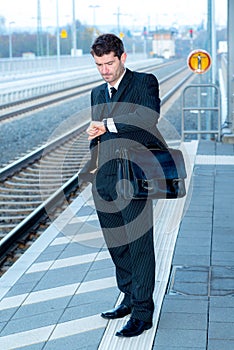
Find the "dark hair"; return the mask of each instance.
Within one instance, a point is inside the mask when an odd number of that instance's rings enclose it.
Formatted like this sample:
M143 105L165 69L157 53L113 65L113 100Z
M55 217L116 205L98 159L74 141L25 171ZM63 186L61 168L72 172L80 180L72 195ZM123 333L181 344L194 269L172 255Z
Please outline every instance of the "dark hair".
M95 40L92 46L91 45L91 49L90 53L99 57L103 56L105 54L109 54L110 52L114 52L114 55L118 57L120 59L122 55L124 52L124 46L122 41L120 38L113 34L103 34L98 37Z

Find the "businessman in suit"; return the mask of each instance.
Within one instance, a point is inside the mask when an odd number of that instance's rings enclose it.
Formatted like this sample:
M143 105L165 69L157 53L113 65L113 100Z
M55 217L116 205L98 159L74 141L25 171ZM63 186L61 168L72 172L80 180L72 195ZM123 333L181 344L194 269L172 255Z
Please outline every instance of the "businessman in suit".
M117 332L115 336L126 337L137 336L152 327L152 323L154 308L153 294L155 282L155 261L153 237L153 213L151 200L125 200L118 195L118 186L116 177L118 150L121 146L130 147L140 144L145 146L165 142L156 127L159 116L160 105L158 81L153 74L135 72L124 67L127 55L124 49L123 42L116 36L112 34L103 34L96 38L91 48L91 53L98 69L105 82L91 91L92 120L87 130L90 143L91 158L79 174L80 178L92 182L92 192L97 213L106 243L115 266L117 283L118 287L123 294L123 298L120 304L113 309L102 312L101 317L108 319L114 319L131 315L125 326ZM112 91L114 87L114 95Z

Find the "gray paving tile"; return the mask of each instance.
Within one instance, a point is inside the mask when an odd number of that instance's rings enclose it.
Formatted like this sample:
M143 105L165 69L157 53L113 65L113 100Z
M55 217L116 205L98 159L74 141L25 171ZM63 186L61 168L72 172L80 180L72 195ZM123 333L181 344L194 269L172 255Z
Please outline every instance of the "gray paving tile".
M198 145L198 147L197 154L214 155L216 150L216 144L215 142L211 142L206 140L201 140Z
M204 266L202 267L195 267L191 266L181 267L180 266L174 268L174 278L173 276L175 282L179 282L196 283L206 283L208 282L209 274L209 267Z
M196 299L191 297L191 299L185 298L183 297L179 298L176 296L172 298L168 298L166 295L162 308L162 312L174 312L181 313L198 314L207 313L208 304L206 300L204 299Z
M207 350L233 350L234 348L234 341L226 340L222 340L212 339L208 341L208 346Z
M219 297L211 297L210 300L210 307L216 307L214 308L223 307L234 308L234 304L234 300L233 296L224 296L226 297L221 296ZM233 308L233 313L234 311L234 309Z
M189 221L185 222L183 220L181 226L181 230L182 230L186 229L190 231L191 230L196 230L197 232L202 231L208 232L211 231L212 226L212 222L206 223L199 223L198 219L197 221L190 223Z
M223 215L223 217L219 216L219 217L216 216L213 222L214 222L214 226L219 227L219 226L224 228L225 227L231 227L230 223L227 222L230 221L233 216L233 213L228 214L230 215ZM233 203L231 204L230 202L230 205L233 205Z
M226 242L233 242L233 229L232 225L231 227L214 226L213 231L213 233L214 239L219 240L217 239L222 240Z
M72 297L68 305L68 307L72 307L81 305L86 304L92 304L95 308L95 303L98 303L102 299L105 303L105 309L113 308L120 293L117 287L112 287L114 288L106 288L102 290L92 291L94 292L83 293L72 296ZM95 312L98 313L99 311Z
M8 323L5 328L1 331L0 336L5 336L14 333L22 332L27 331L32 329L46 326L54 324L56 324L60 317L63 312L63 310L54 310L53 312L49 312L31 316L32 315L27 315L27 317L11 320Z
M199 222L199 228L201 224L202 225L206 225L208 226L212 224L212 217L210 216L199 217L191 215L192 216L186 216L183 220L183 225L191 225L191 228L194 225L198 225Z
M213 256L212 257L212 265L226 266L230 266L234 265L234 257L233 253L229 252L230 254L225 253L225 254L223 257L222 254L217 255Z
M89 270L91 265L91 261L90 263L72 266L70 266L58 269L52 270L47 271L39 282L34 289L34 291L56 287L61 286L68 284L77 283L82 281Z
M233 252L234 250L234 242L230 242L228 243L222 240L218 240L214 238L212 244L212 249L214 253L216 251L221 252L219 251L224 252Z
M97 261L94 261L91 268L90 267L90 272L94 271L95 270L100 270L104 269L113 268L114 266L112 260L108 258L108 259L101 260Z
M203 313L202 314L186 313L180 313L172 312L174 313L164 312L161 317L160 320L158 327L160 329L169 329L167 330L176 329L182 329L187 330L185 329L196 330L207 330L207 314Z
M69 307L65 309L63 314L59 321L59 323L75 320L86 317L98 314L107 309L107 304L105 300L101 300L101 301L91 303L93 302L88 302L85 304L80 304L79 306L75 307ZM114 302L112 299L112 303Z
M94 269L89 271L85 278L84 282L85 282L98 279L109 277L115 276L115 270L114 266L110 267L101 269Z
M16 308L12 308L1 310L0 311L0 320L1 324L4 322L8 322L10 320L17 310L17 306Z
M67 245L68 244L63 244L59 245L50 245L46 248L44 250L42 254L40 255L45 255L58 254L58 255L64 250Z
M91 247L84 244L81 244L77 242L75 242L70 244L69 244L60 255L59 258L62 259L75 256L79 256L89 254L97 253L101 250L99 248Z
M76 335L58 339L51 341L47 342L47 343L43 349L44 350L66 349L69 350L82 350L87 349L94 350L98 349L98 346L105 329L101 327L101 329L94 330L90 332L86 332L82 333Z
M201 206L197 206L194 208L190 207L189 210L186 211L186 218L190 218L191 217L195 218L199 218L200 221L200 218L210 218L211 220L213 213L213 211L205 206L203 209Z
M172 292L181 293L179 294L186 295L200 295L204 296L208 295L208 285L204 283L184 283L176 282L173 287L172 290Z
M179 246L183 246L190 247L190 246L195 247L209 247L210 249L211 241L210 237L194 237L194 235L191 237L181 237L181 235L180 235L177 240L177 243L175 243Z
M175 248L175 254L184 255L182 254L189 255L187 254L200 255L210 255L210 247L208 246L196 246L196 249L194 249L195 247L191 245L185 245L177 244Z
M27 305L23 305L19 307L17 311L14 315L12 319L24 318L28 316L29 315L33 316L34 315L51 312L53 312L57 310L64 310L67 306L71 298L71 296L60 298L55 299Z
M35 263L43 262L47 261L56 260L60 254L60 251L56 251L52 252L42 252L39 256L35 261Z
M224 267L218 266L214 266L211 270L211 286L212 296L217 295L215 296L223 295L234 294L234 267L230 267L222 266Z
M232 323L234 327L234 309L232 308L225 307L221 308L222 307L217 308L213 307L210 307L210 318L209 316L210 322L215 322Z
M95 211L93 207L94 206L85 205L83 206L82 206L76 214L77 217L86 216L87 216L91 215L95 213Z
M66 246L66 247L61 253L59 257L60 259L65 258L71 257L73 256L89 254L96 253L101 250L99 248L93 247L89 245L89 246L86 244L82 244L78 242L73 242Z
M63 229L61 233L62 233L64 237L68 236L69 237L70 235L75 236L73 235L79 234L79 233L82 229L83 225L84 227L84 222L77 222L75 223L68 223Z
M18 280L15 284L15 285L19 285L24 286L22 285L26 284L28 288L30 282L32 286L36 284L45 274L47 272L43 271L40 271L42 272L38 272L27 274L23 274Z
M221 219L220 220L216 222L215 221L213 226L218 229L220 233L223 232L228 231L228 230L232 232L233 232L234 228L234 223L232 222L233 223L228 222L228 219L225 223L225 221ZM230 203L231 206L233 206L233 203Z
M199 228L197 224L197 226L193 228L189 228L189 226L188 224L186 228L181 226L180 228L179 237L183 238L188 237L192 239L194 238L201 239L211 239L211 234L212 230L211 228L208 230L202 230L199 225Z
M211 322L209 326L209 339L231 340L234 341L234 335L233 328L234 330L234 325L233 323L215 322Z
M169 293L178 293L184 295L200 295L207 296L208 294L209 269L209 267L200 267L188 266L182 267L178 266L178 267L175 266L172 272L170 288L169 289Z
M233 155L233 145L222 143L218 143L217 142L216 149L217 154L222 155Z
M17 295L26 293L30 293L33 289L35 285L36 287L37 282L35 280L34 283L30 282L24 283L24 281L22 284L20 280L14 284L10 290L6 293L5 297L11 297Z
M0 333L5 326L6 326L7 322L2 322L1 320L0 325Z
M210 255L201 255L183 254L184 255L179 254L175 254L173 259L173 263L174 265L191 266L207 266L210 262Z
M168 334L168 330L166 329L158 329L157 334L157 336L155 340L156 350L158 345L159 346L164 346L164 349L168 349L168 347L177 347L181 348L182 347L186 344L188 348L194 347L194 343L198 347L204 348L206 344L206 340L207 332L202 330L191 330L171 329L170 331L170 335Z

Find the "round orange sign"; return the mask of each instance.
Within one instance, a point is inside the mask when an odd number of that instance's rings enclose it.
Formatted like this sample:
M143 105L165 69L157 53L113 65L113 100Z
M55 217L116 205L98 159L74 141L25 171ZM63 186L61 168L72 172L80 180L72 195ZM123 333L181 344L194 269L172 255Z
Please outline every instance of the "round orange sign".
M204 73L210 68L211 64L211 58L208 52L204 50L194 50L189 54L187 62L190 69L194 72L200 74Z

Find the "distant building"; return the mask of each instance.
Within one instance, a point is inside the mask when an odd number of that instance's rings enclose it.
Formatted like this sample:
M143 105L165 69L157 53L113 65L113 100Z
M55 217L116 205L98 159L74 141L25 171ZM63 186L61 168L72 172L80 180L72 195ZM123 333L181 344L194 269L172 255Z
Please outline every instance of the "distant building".
M151 56L158 57L162 57L168 59L175 56L175 40L171 33L157 33L153 35L152 45L152 49Z

